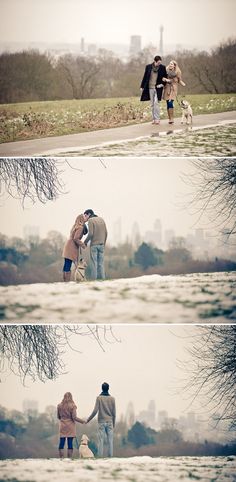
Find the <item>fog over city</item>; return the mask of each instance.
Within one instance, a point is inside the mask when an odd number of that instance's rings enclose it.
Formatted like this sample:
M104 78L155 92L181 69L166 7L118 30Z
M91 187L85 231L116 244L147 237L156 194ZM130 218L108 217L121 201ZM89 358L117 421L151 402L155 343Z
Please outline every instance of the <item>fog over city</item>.
M80 44L82 37L87 44L93 44L113 50L114 44L129 45L131 35L141 35L141 48L151 44L159 48L160 26L164 26L164 52L168 45L175 49L195 48L208 50L235 34L235 0L151 0L98 0L42 0L38 2L31 0L0 0L0 42L6 48L10 48L12 43L21 43L26 47L35 47L34 43L55 44Z
M10 409L22 410L25 400L34 400L39 410L44 411L46 406L58 404L66 391L71 391L78 406L78 412L80 417L87 417L93 408L96 396L100 393L101 383L105 381L110 382L110 393L116 397L117 405L117 418L120 419L121 415L126 416L128 405L132 402L136 416L142 411L147 409L151 400L155 402L156 412L165 410L170 417L179 417L195 410L208 420L209 416L205 414L198 401L192 405L190 395L181 391L188 376L182 367L178 366L180 361L183 362L190 358L186 350L198 333L198 327L176 326L171 327L150 325L140 326L129 326L115 325L113 329L114 338L111 334L107 335L108 342L105 342L101 330L101 339L105 352L101 349L96 341L86 336L73 335L70 340L70 345L81 352L67 348L64 359L66 363L65 373L55 381L48 381L44 383L27 379L24 387L18 377L6 371L1 374L1 385L0 404Z
M135 325L114 325L111 332L107 328L105 337L102 325L100 325L100 340L103 350L93 336L84 336L73 334L62 358L65 363L64 373L55 380L43 382L26 378L24 386L19 377L10 372L6 366L1 375L0 405L5 407L9 410L49 412L56 413L54 408L61 401L65 392L70 390L76 403L78 416L86 419L92 411L97 397L101 390L101 384L105 381L110 384L110 394L116 397L117 413L117 421L123 420L129 425L138 420L148 426L158 429L165 423L170 424L177 423L179 428L184 431L189 439L193 439L197 432L203 441L205 436L212 440L227 440L228 433L221 429L227 425L221 423L216 427L213 417L214 412L211 406L206 404L206 398L201 395L194 396L194 390L185 390L186 384L190 376L187 370L191 363L191 357L188 351L196 340L200 340L202 335L200 325L191 326L175 325L171 327L164 325ZM84 325L83 334L88 333L88 328Z
M108 158L104 160L96 158L79 158L70 160L68 165L63 159L60 164L61 178L65 184L63 194L55 201L44 204L37 202L33 204L28 200L25 204L24 208L19 200L2 195L0 199L1 233L10 236L24 237L31 231L44 238L49 231L58 231L67 237L77 215L86 209L91 208L106 221L109 233L108 242L112 246L127 241L134 242L134 238L138 233L139 241L151 242L167 249L171 236L189 236L190 243L194 244L194 238L208 233L210 246L217 245L222 248L221 236L216 233L214 223L204 213L200 218L195 206L191 206L190 201L193 197L194 190L189 181L194 170L190 159L182 158L171 159L161 158Z

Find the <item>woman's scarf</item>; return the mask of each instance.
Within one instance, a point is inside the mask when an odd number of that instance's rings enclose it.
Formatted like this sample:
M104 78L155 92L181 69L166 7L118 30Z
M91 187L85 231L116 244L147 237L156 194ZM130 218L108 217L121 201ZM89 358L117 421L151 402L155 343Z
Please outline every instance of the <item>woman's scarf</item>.
M168 78L171 79L175 78L177 75L177 74L176 70L168 69L167 67L167 70Z

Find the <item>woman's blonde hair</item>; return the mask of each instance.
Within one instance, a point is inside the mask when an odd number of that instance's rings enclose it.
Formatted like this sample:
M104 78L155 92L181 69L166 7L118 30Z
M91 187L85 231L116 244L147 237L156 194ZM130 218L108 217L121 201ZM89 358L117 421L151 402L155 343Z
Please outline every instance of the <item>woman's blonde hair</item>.
M75 402L74 404L73 398L71 392L66 392L64 395L63 399L60 405L64 406L66 405L75 406L76 408Z
M78 215L73 226L71 230L71 235L73 238L73 234L77 231L76 230L84 226L85 222L84 216L85 215L81 214L79 215Z
M181 76L181 71L176 60L171 60L166 68L167 69L167 73L170 67L170 64L173 63L175 68L175 72L177 76Z

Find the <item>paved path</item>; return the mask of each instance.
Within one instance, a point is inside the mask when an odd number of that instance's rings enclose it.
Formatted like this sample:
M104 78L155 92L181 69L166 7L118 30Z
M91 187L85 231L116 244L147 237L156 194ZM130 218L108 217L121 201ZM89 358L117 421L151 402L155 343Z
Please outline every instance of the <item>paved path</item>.
M19 141L0 144L0 157L13 157L34 156L49 155L53 156L65 152L75 151L82 148L100 146L104 144L132 140L142 137L147 137L152 136L158 133L165 133L170 130L170 127L166 120L162 120L160 125L154 126L149 123L145 123L113 128L68 135L54 137L50 137L24 141ZM231 111L215 114L206 114L194 116L193 127L198 129L230 122L236 122L236 111ZM180 118L176 118L175 125L171 126L171 130L178 130L187 128L180 123Z

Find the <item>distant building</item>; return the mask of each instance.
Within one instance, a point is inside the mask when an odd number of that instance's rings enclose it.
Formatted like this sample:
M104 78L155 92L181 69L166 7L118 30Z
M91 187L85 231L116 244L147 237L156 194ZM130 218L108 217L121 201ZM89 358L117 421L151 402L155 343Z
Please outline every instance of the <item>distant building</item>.
M175 238L176 234L175 236L175 231L172 229L167 229L166 231L165 229L164 236L164 243L166 248L169 248L169 245L172 239Z
M38 226L26 225L23 228L23 235L25 240L29 242L38 242L39 240L39 228Z
M23 399L23 412L27 414L32 414L37 415L38 413L38 401L36 400L25 399L24 401Z
M168 421L168 412L164 410L158 412L158 417L157 419L158 427L161 428L166 425L166 424Z
M132 227L131 236L131 243L136 249L141 243L141 237L138 223L136 222L134 222Z
M81 39L80 50L83 55L85 52L85 41L83 37Z
M122 240L122 224L121 217L119 217L115 222L113 225L113 236L114 244L117 245L121 244Z
M97 45L95 44L88 44L88 49L87 47L88 53L88 55L91 56L95 56L97 53Z
M164 28L161 24L160 29L160 36L159 51L159 55L162 56L163 56L164 49L163 48L163 34Z
M141 36L139 35L132 35L130 38L130 55L133 56L138 54L141 50Z
M145 239L147 243L151 243L160 248L162 245L162 227L160 219L156 219L154 223L154 229L146 232L145 237Z
M139 414L137 418L139 422L144 423L150 427L154 428L156 420L156 407L154 399L149 402L148 409L146 410L142 410Z
M129 427L133 426L135 422L135 417L134 406L132 402L129 402L126 413L125 419L128 426Z

